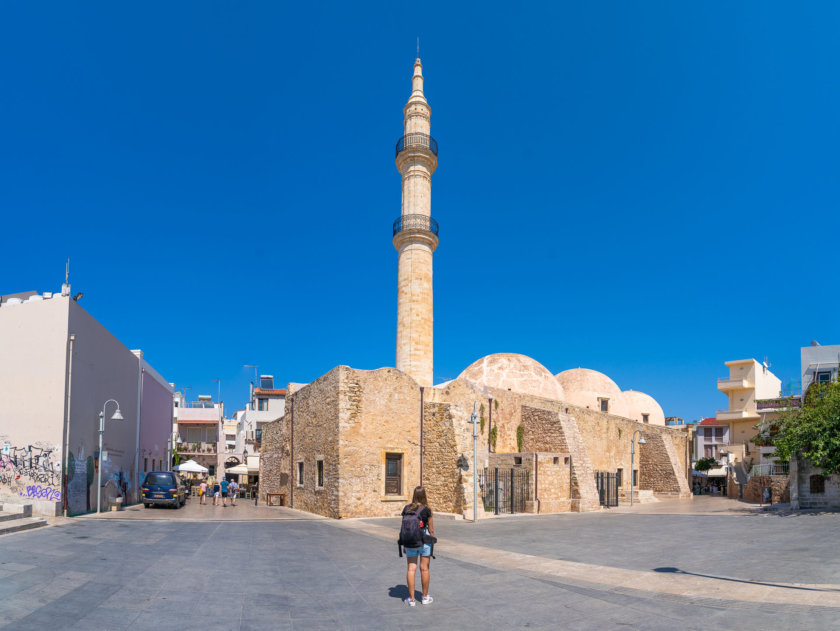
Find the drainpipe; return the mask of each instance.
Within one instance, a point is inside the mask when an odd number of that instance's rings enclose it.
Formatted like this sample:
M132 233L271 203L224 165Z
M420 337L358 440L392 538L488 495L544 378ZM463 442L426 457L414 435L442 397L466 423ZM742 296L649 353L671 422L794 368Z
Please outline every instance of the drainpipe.
M420 466L420 478L419 485L423 486L423 471L424 449L424 387L420 386L420 391Z
M290 474L289 478L290 500L290 507L294 509L294 495L295 481L294 477L295 473L294 446L294 399L292 396L290 403Z
M67 485L67 472L69 468L69 440L72 384L72 369L73 351L76 334L72 333L69 336L69 340L67 362L67 374L66 397L64 427L64 437L62 450L64 463L62 472L63 490L62 498L63 502L63 516L68 517Z
M534 495L537 506L537 514L539 514L541 507L541 503L538 496L538 481L539 483L538 474L539 467L538 464L538 453L534 451L534 465L535 473L534 477L535 481L534 490Z
M143 379L145 370L143 366L142 351L139 351L137 355L138 359L138 393L137 412L136 445L137 453L135 460L135 483L134 492L137 493L137 501L139 504L139 489L140 485L139 478L139 471L140 449L139 445L141 417L141 408L143 392Z

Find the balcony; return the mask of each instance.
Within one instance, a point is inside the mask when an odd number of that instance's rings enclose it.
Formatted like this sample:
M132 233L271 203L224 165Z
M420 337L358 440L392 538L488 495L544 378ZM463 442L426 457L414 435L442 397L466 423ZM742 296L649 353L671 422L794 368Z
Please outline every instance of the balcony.
M178 449L178 453L186 455L203 454L217 454L217 447L216 443L208 443L204 442L198 443L188 443L184 442Z
M754 388L754 384L747 378L734 378L730 376L717 379L717 389L721 391L740 390Z
M409 133L400 138L396 144L396 158L404 151L417 149L424 150L431 152L434 156L438 156L438 145L434 138L427 134L419 133Z
M756 408L758 412L778 412L787 411L793 408L801 408L801 396L792 396L773 399L756 400Z
M394 221L393 226L393 236L405 231L418 231L429 232L438 237L439 226L437 222L430 216L418 214L410 214L408 215L403 215Z
M731 410L727 408L716 410L716 419L719 421L728 421L746 419L759 418L757 414L749 410Z

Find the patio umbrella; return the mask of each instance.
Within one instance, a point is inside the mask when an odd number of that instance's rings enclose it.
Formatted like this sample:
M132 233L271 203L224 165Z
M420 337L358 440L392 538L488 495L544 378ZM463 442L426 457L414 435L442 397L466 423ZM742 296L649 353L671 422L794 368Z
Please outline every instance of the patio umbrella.
M208 469L202 466L193 460L191 459L173 468L175 470L180 472L193 473L207 473Z
M247 466L243 464L240 464L233 467L226 469L226 474L243 475L248 475L248 470Z

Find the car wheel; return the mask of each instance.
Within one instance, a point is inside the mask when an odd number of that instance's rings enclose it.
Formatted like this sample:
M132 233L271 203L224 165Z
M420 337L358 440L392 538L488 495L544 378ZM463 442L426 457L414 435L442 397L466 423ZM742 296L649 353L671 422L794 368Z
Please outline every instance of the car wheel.
M151 507L152 506L148 503L144 503L144 507L147 509Z

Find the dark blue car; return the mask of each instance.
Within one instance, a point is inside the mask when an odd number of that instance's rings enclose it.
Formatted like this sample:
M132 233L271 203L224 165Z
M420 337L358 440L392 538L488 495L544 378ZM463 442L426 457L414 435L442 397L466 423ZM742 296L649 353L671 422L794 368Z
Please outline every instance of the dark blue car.
M146 508L150 508L154 504L168 505L177 509L185 504L187 498L185 485L178 475L172 472L148 472L141 486L141 500Z

